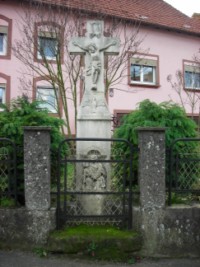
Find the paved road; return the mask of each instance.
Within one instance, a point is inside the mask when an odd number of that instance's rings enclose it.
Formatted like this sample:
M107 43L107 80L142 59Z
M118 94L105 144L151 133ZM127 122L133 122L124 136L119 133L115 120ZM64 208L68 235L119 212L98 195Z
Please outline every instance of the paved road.
M40 258L36 255L32 253L23 252L15 251L0 251L0 267L84 267L88 266L101 267L123 267L127 266L142 267L200 267L200 259L176 259L168 260L170 259L154 260L143 260L139 263L133 264L134 265L126 264L101 263L90 261L85 261L75 260L64 258L49 257L45 258Z

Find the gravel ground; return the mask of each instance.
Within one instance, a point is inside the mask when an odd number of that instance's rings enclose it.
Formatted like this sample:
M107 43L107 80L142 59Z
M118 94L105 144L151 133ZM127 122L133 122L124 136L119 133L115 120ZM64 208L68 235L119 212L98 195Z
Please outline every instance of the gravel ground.
M34 254L33 253L16 251L0 251L0 267L84 267L88 266L101 267L115 267L119 266L121 267L125 266L148 267L200 267L200 259L160 259L152 260L144 259L140 262L132 265L131 264L113 263L107 263L90 261L71 259L64 257L58 257L50 256L43 258L41 258Z

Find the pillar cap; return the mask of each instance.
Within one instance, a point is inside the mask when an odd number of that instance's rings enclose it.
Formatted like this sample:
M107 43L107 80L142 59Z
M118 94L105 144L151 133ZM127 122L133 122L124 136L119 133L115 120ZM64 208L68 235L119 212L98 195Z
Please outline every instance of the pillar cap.
M30 131L51 131L52 127L48 126L25 126L24 125L23 130Z
M136 131L141 132L142 131L157 132L165 132L167 128L168 127L138 127L137 126Z

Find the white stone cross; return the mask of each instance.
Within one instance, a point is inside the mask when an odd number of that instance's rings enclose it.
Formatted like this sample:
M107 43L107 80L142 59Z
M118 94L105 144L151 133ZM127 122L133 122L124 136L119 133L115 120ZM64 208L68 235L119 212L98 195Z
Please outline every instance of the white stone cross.
M69 44L69 50L70 54L76 54L85 55L85 90L88 91L92 90L100 92L105 92L104 77L104 55L119 55L119 39L110 37L104 37L103 34L104 25L103 21L87 21L87 30L86 37L73 37Z

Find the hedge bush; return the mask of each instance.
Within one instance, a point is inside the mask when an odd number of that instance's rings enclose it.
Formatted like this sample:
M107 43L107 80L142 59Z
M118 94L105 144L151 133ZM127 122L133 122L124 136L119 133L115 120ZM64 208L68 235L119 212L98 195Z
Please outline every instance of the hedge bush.
M60 143L64 138L62 134L60 129L63 124L62 120L49 115L47 110L41 109L39 106L39 102L36 101L30 102L26 96L23 96L16 99L12 100L9 105L1 105L0 120L0 138L8 138L14 141L17 147L17 172L18 186L18 190L23 190L23 126L50 126L51 128L50 135L51 133L51 141L52 163L52 177L54 181L56 178L55 170L56 168L56 155L57 149Z

